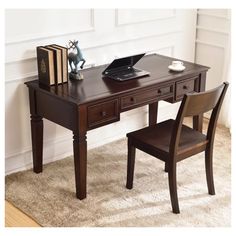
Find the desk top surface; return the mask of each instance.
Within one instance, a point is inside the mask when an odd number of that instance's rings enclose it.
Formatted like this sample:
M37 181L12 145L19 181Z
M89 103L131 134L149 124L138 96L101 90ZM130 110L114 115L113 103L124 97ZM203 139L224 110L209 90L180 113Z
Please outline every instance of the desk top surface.
M72 103L81 104L112 96L118 95L123 93L130 92L137 90L141 88L146 88L151 87L154 85L181 80L183 78L195 75L208 70L210 68L208 67L185 61L184 60L184 64L186 68L183 72L173 72L168 69L168 67L173 61L178 59L155 54L151 54L153 55L148 55L141 59L135 66L136 67L150 72L150 76L145 77L121 82L117 81L107 78L102 78L102 72L106 67L108 65L104 65L83 70L82 71L84 79L79 81L71 80L64 84L56 86L46 87L40 85L37 79L26 83L26 85L35 89L52 95Z

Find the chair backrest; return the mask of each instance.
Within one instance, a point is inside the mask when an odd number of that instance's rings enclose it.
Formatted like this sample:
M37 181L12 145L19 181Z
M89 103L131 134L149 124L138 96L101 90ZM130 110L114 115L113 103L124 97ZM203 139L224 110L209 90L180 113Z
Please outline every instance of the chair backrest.
M180 136L181 132L181 129L184 117L200 115L208 111L212 110L210 121L208 127L207 134L207 138L209 141L209 145L213 145L215 130L220 110L225 94L229 85L228 81L223 83L223 84L216 88L205 92L195 93L191 93L185 94L179 109L176 119L174 128L172 134L170 146L170 151L172 154L176 154L179 143Z

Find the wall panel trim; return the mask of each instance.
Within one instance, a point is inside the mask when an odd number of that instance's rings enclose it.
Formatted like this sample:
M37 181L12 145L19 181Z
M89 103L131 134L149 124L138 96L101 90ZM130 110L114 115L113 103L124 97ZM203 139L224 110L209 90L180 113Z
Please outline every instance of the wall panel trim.
M223 45L213 43L205 41L204 41L197 39L196 40L197 45L198 44L202 44L207 45L213 47L215 47L225 49L225 46Z
M71 139L71 143L72 141L72 134L70 135L65 135L61 137L55 138L57 139L53 139L45 140L43 143L43 145L46 146L54 145L67 141ZM32 151L32 147L30 146L28 146L21 150L15 151L11 153L7 153L5 157L5 159L13 158L13 157L21 155Z
M211 17L223 19L228 20L226 21L230 20L229 16L223 16L215 14L206 13L204 12L198 11L197 15L198 14L199 15Z
M195 27L199 30L201 30L217 33L222 34L229 35L229 32L215 28L211 28L200 26Z
M39 72L31 72L33 73L28 73L24 74L21 76L16 77L13 79L5 80L5 84L15 83L16 82L20 82L22 83L37 79L38 73Z
M159 37L164 37L168 35L177 34L183 32L180 30L176 30L174 31L168 31L163 33L148 35L140 37L135 37L124 40L119 40L102 44L99 44L92 46L81 48L81 50L88 50L97 49L103 47L115 45L129 42L134 41L138 41L150 38ZM36 57L32 57L34 56L30 57L24 57L17 59L10 60L5 62L5 64L9 64L23 61L24 60L35 60Z
M16 83L16 82L21 83L22 83L37 79L38 73L36 70L35 72L29 73L24 74L13 79L5 80L5 84ZM161 50L170 48L171 52L171 57L174 57L174 47L176 47L172 44L170 45L169 45L149 51L145 52L148 54L149 53L157 52ZM84 68L87 68L92 67L96 66L96 65L92 63L93 64L86 65L88 66ZM31 60L35 60L37 58L30 58ZM12 61L11 63L13 63Z
M47 32L46 34L42 34L36 35L38 34L30 35L26 35L17 37L14 39L9 40L5 42L5 45L9 45L16 44L20 43L33 41L47 39L55 37L63 36L68 35L82 33L91 32L95 31L94 16L94 11L92 8L90 11L90 25L88 28L78 31L68 31L66 33L64 29L63 31L65 32L61 33L58 33L50 34Z
M147 20L137 21L132 22L128 23L119 23L119 9L115 9L115 26L118 27L126 26L135 24L139 24L151 22L160 20L164 20L176 17L176 10L174 9L172 10L172 14L168 16L161 17L157 17L154 19Z

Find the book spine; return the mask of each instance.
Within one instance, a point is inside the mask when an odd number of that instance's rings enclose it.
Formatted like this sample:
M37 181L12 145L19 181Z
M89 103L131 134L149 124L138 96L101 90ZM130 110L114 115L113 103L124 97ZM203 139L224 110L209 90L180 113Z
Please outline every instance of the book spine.
M55 44L50 45L53 46L53 47L61 50L61 55L62 65L61 63L62 69L62 83L64 83L68 82L68 48Z
M68 82L68 50L69 49L65 48L65 65L63 65L64 70L64 74L65 82Z
M39 83L43 84L47 86L54 85L55 83L54 68L54 62L52 56L48 50L45 50L45 48L40 46L36 48L37 55L37 59L38 73Z

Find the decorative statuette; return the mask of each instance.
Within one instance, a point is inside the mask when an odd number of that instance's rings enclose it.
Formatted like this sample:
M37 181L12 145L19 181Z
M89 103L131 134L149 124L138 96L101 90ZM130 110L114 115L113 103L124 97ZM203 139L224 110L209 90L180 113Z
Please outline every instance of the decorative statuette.
M74 51L72 51L68 54L68 58L71 71L69 74L70 79L81 80L83 79L83 77L82 73L78 70L78 66L81 61L82 63L80 66L81 69L83 69L83 67L86 61L85 60L83 57L82 53L78 45L78 41L71 41L70 39L69 43L68 50L72 49Z

